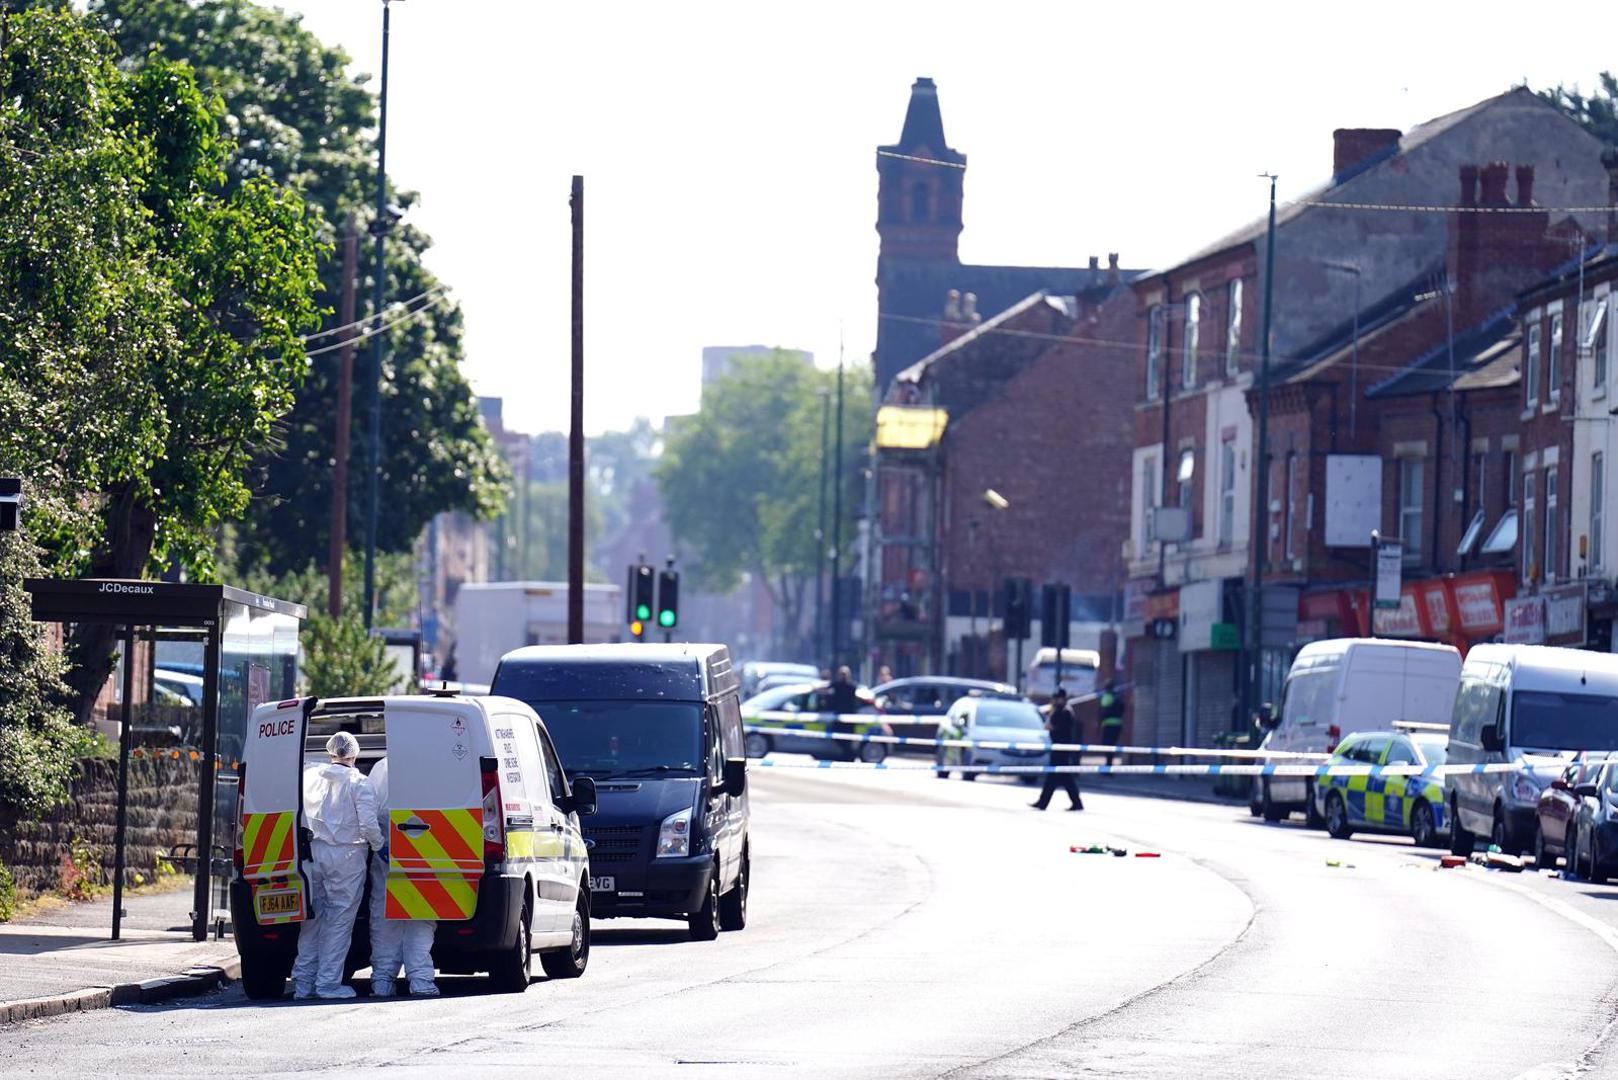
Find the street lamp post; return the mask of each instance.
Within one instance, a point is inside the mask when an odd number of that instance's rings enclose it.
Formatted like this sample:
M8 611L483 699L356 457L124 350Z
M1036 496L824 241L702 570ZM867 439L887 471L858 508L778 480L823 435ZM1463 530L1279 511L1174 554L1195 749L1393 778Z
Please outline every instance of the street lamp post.
M375 613L375 568L379 506L379 479L382 466L381 405L385 336L382 332L382 310L386 272L384 260L386 233L391 224L386 191L386 146L391 0L383 0L382 56L379 101L378 155L375 217L370 227L374 237L374 262L372 308L373 359L369 382L372 395L368 420L369 464L367 480L367 507L365 531L364 588L364 625L369 630L373 624Z

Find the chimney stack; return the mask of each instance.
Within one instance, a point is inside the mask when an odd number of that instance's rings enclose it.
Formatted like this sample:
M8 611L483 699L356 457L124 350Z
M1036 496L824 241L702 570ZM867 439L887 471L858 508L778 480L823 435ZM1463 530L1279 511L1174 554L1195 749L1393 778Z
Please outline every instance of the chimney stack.
M1398 129L1372 129L1344 128L1333 131L1334 147L1333 175L1335 180L1368 161L1383 154L1396 151L1402 134Z
M1121 273L1119 265L1119 253L1114 252L1108 254L1108 281L1112 284L1117 284L1121 278Z
M1516 205L1520 207L1532 207L1533 201L1534 166L1526 164L1516 166L1515 173L1517 188Z
M1460 206L1474 206L1477 202L1477 189L1479 170L1476 165L1461 165L1459 170L1461 187Z
M1609 146L1602 151L1601 160L1609 178L1608 193L1608 206L1606 228L1606 243L1618 243L1618 146Z
M1509 168L1505 162L1491 162L1480 169L1480 204L1487 206L1507 206L1507 183Z
M1088 269L1093 272L1099 270L1099 257L1095 255L1090 255L1088 261Z

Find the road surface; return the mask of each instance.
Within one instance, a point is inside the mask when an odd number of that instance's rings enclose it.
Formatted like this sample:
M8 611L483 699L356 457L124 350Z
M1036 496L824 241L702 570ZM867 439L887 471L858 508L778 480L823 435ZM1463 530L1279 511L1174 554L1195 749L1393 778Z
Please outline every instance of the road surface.
M482 979L444 979L444 999L252 1004L236 988L187 1002L35 1022L0 1032L0 1076L383 1074L391 1078L522 1073L526 1076L833 1077L1551 1077L1618 1072L1609 1037L1618 1001L1618 890L1537 876L1436 869L1437 855L1396 840L1338 842L1296 824L1265 825L1236 808L1092 793L1085 813L1029 810L1030 789L1000 778L942 782L924 773L752 769L754 883L750 927L711 943L688 942L682 925L658 921L598 922L590 971L577 982L537 982L521 997L486 994ZM1070 853L1091 842L1127 847L1130 857Z

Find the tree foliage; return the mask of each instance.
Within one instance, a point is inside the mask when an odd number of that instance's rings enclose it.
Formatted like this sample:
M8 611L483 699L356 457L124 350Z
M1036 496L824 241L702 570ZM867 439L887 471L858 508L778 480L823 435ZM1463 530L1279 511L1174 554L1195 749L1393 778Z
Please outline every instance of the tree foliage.
M296 189L308 203L329 251L319 270L326 331L336 326L341 272L339 232L350 214L365 228L375 183L374 104L366 76L347 75L348 57L304 30L299 16L243 0L92 0L88 9L131 60L154 54L184 60L196 70L199 84L223 100L225 131L235 139L226 167L232 185L247 186L265 177ZM463 510L483 518L498 513L507 471L478 420L475 399L460 369L463 336L462 315L421 261L431 238L405 225L388 234L385 306L433 292L423 314L384 331L383 440L378 544L385 551L408 551L428 519L440 511ZM258 456L255 484L262 496L252 502L240 540L244 556L277 572L296 569L312 558L323 558L328 546L338 354L333 350L310 358L306 380L273 445ZM365 417L374 393L368 386L371 341L356 350L349 537L358 542L365 509ZM370 296L373 265L363 244L357 295ZM392 191L393 204L409 209L413 193Z
M729 372L705 386L699 413L669 426L664 451L656 470L668 522L676 538L697 554L688 571L695 586L725 593L739 586L745 572L766 583L790 634L796 633L806 607L806 591L818 568L820 546L817 542L823 403L835 392L836 374L810 367L789 353L779 352L738 359ZM871 379L865 369L853 368L844 376L843 505L846 521L856 511L864 454L872 437ZM854 531L845 525L841 537L845 564ZM832 495L828 488L827 513L830 522Z
M1587 94L1574 87L1559 86L1545 91L1536 91L1539 97L1553 105L1584 127L1593 135L1607 145L1618 145L1618 77L1604 70L1598 77L1598 86Z

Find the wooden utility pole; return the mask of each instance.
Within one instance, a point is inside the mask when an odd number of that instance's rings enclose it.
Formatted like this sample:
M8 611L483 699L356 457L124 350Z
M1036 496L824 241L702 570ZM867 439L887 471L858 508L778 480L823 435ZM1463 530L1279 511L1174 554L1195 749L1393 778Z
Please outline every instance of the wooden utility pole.
M344 222L342 280L339 306L340 334L343 345L339 353L337 384L336 421L330 518L329 581L328 612L333 619L340 618L342 607L343 564L346 547L348 461L350 445L356 280L358 255L358 236L352 212Z
M584 440L583 253L584 193L582 176L574 175L571 188L572 232L571 407L569 453L568 594L568 641L572 644L581 644L584 640L584 500L585 446Z

